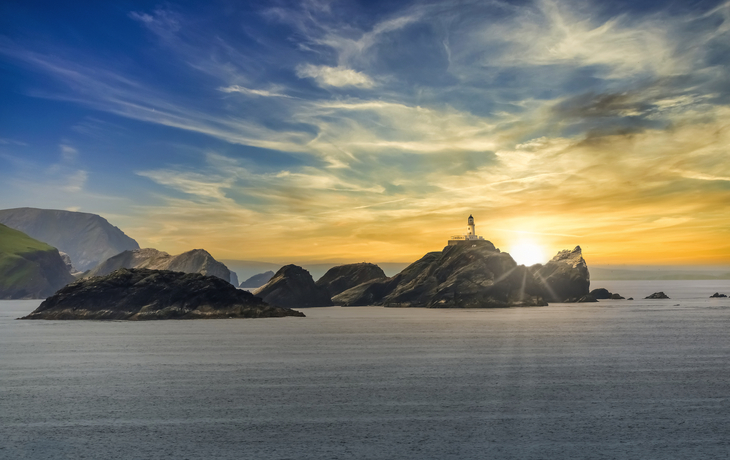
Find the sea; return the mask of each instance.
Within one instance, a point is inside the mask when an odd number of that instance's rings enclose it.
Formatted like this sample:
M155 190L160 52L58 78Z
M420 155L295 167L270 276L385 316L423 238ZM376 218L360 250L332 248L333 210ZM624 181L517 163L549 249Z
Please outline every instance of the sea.
M635 300L611 300L581 304L552 304L546 307L456 310L367 307L305 309L306 318L245 319L131 322L73 321L16 321L36 308L41 301L0 301L0 459L642 459L709 459L730 457L730 300L709 298L715 291L730 295L730 280L714 281L594 281L591 287L603 287ZM669 300L643 300L657 290L667 293Z

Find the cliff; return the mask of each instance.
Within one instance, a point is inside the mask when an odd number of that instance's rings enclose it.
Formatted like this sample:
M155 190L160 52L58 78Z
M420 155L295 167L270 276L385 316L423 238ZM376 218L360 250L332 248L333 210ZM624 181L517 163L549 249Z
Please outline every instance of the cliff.
M0 210L0 223L16 229L69 255L74 267L82 272L94 267L100 262L123 251L138 249L139 245L118 228L110 224L106 219L94 214L57 210L49 210L30 208L17 208L13 209Z
M45 298L68 283L74 281L74 277L70 273L58 250L19 231L0 224L0 299L16 299Z
M254 291L254 295L261 297L268 303L282 307L293 308L331 306L333 305L330 297L325 288L316 286L314 281L309 272L301 267L294 265L286 265L280 269L268 283Z
M87 319L104 320L210 319L219 318L251 318L297 316L304 316L301 312L269 306L251 293L237 289L229 283L216 277L161 270L139 269L120 269L107 276L82 279L68 285L46 300L32 314L20 319L83 320Z
M351 288L366 282L374 280L387 278L385 274L381 268L374 264L368 263L356 263L333 267L326 272L316 283L317 286L325 288L331 297L333 297Z
M144 248L131 251L125 251L106 260L88 273L84 277L99 276L105 276L121 268L142 268L158 270L168 270L186 273L199 273L205 275L215 276L228 282L237 281L234 274L225 265L217 261L206 251L202 249L196 249L174 256L162 251L151 248Z

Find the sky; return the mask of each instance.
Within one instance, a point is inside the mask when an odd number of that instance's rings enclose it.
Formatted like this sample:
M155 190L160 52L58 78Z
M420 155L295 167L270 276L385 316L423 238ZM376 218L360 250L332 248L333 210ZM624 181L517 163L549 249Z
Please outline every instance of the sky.
M588 264L730 264L730 2L706 1L317 1L50 2L4 0L0 5L0 208L29 207L75 210L100 214L144 246L176 253L203 247L217 258L274 261L407 262L444 247L449 236L465 233L467 216L474 215L477 232L506 252L535 247L543 259L580 244Z

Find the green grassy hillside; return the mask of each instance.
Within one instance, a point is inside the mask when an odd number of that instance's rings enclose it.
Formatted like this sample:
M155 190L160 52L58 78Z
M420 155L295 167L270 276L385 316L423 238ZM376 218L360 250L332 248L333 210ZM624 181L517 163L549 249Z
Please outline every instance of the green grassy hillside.
M20 254L39 250L44 251L55 249L52 246L34 239L19 231L0 224L0 253L13 254Z
M0 224L0 298L34 298L48 296L73 279L66 269L56 249L49 245L34 239L21 232Z

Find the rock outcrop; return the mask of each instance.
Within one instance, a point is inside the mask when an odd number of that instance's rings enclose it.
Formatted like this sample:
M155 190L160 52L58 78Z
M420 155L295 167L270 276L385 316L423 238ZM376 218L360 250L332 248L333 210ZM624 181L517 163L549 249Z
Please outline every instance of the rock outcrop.
M603 288L598 288L590 291L589 295L596 299L602 299L621 300L626 299L617 293L610 293L607 289Z
M22 232L0 224L0 299L21 299L44 298L52 294L75 279L69 272L57 249L30 237Z
M140 245L118 228L110 224L106 219L94 214L78 212L29 208L17 208L13 209L0 210L0 222L68 254L75 268L81 271L85 271L95 267L98 263L123 251L138 249Z
M717 292L710 296L710 298L725 298L728 296L725 294L721 294Z
M391 307L464 308L488 308L518 306L545 306L541 288L531 275L526 267L517 265L509 254L502 253L489 241L481 240L446 247L440 252L429 253L392 278L370 281L345 291L334 297L334 304L347 306L364 305L380 305Z
M599 288L597 289L591 290L589 294L595 298L598 299L610 299L612 294L611 292L604 288Z
M69 273L75 276L81 274L73 265L73 264L69 255L61 251L59 251L59 253Z
M270 306L247 291L243 291L216 277L161 270L137 269L120 269L106 276L82 279L68 285L46 300L33 312L22 319L80 320L84 319L105 320L139 320L229 318L251 318L297 316L304 316L301 312Z
M654 293L649 296L645 297L645 299L669 299L669 297L663 292L658 292Z
M236 282L238 277L223 264L217 261L206 251L202 249L196 249L174 256L162 251L151 248L146 248L129 251L125 251L110 258L102 263L85 275L85 277L98 276L105 276L121 268L142 268L158 270L168 270L186 273L199 273L204 275L215 276L226 281L231 282L232 277Z
M580 246L576 246L572 251L568 250L561 251L550 261L543 265L537 265L530 267L530 271L543 289L543 294L548 302L561 302L570 299L578 299L589 294L590 278L586 262L583 258Z
M262 286L268 282L276 274L272 271L268 271L266 272L257 274L249 278L241 283L240 286L242 288L254 289Z
M564 300L565 303L583 303L598 302L597 298L596 298L590 294L585 295L579 298L572 298Z
M332 300L324 287L318 287L308 271L296 265L286 265L278 270L276 274L263 286L253 291L254 295L258 296L268 303L279 307L294 308L332 306Z
M328 291L329 295L333 297L347 290L366 282L379 279L385 279L387 277L381 268L374 264L364 263L359 263L336 266L328 270L316 283L317 286L323 287Z

